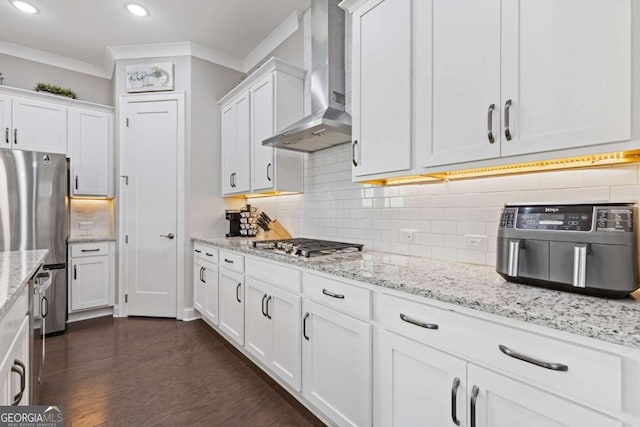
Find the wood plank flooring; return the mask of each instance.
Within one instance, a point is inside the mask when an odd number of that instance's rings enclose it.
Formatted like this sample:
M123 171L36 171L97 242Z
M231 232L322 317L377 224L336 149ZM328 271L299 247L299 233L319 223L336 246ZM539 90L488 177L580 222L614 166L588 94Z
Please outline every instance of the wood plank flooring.
M119 319L105 317L67 325L68 329L63 335L47 338L47 352L43 382L40 389L39 405L64 405L65 425L78 426L317 426L324 425L276 383L201 321L184 322L167 319L133 318Z

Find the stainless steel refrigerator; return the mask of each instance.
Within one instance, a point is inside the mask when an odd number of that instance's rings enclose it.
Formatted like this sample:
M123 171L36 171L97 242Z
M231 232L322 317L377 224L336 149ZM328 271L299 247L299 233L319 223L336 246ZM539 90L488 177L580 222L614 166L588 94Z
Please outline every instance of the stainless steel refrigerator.
M51 271L53 281L46 293L49 304L49 312L47 316L47 333L60 333L65 330L67 317L67 256L66 245L68 234L67 203L68 175L65 155L48 153L5 149L0 149L0 251L48 249L49 253L44 264L44 269Z

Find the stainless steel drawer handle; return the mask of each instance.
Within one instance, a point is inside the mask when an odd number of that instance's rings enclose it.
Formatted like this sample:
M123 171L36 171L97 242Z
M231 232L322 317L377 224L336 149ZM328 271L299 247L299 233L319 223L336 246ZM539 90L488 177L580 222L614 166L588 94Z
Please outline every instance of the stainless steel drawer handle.
M198 249L195 249L195 252L198 253L202 253L202 251Z
M272 300L272 296L269 296L266 301L266 316L268 319L272 319L272 317L269 311L269 304L271 301Z
M574 247L574 255L573 278L573 287L586 288L586 272L587 256L590 251L590 244L576 244Z
M504 131L505 137L507 141L511 141L512 140L512 136L510 128L510 112L512 105L513 104L511 99L508 99L505 104L504 111Z
M267 299L268 295L269 294L264 294L262 298L262 304L261 309L263 317L267 317L267 314L265 310L265 300Z
M5 141L8 145L10 143L9 136L9 129L10 128L6 127L5 132Z
M356 147L358 143L357 139L356 141L355 139L352 145L352 162L354 167L358 167L358 163L356 159Z
M175 236L173 233L170 233L166 235L160 235L160 237L162 237L172 240L176 237Z
M238 283L236 290L236 298L238 303L240 303L243 301L240 298L239 293L240 295L240 289L242 285L242 283Z
M307 320L310 316L310 314L311 313L307 312L304 317L303 320L303 337L308 341L310 340L308 335L307 334Z
M456 377L453 382L451 392L451 417L454 424L458 426L460 425L460 421L457 417L457 395L460 384L460 378Z
M494 144L495 140L495 138L493 134L493 113L495 109L495 104L491 104L488 109L487 120L487 134L490 144Z
M268 181L272 181L272 179L270 175L270 170L272 166L272 165L270 162L267 166L266 171L266 176L268 180Z
M11 369L12 372L17 373L20 377L20 392L14 396L13 403L12 401L12 406L17 406L21 402L26 386L26 368L24 364L19 359L14 359L14 364Z
M82 254L83 253L94 252L98 252L101 250L98 248L94 248L96 249L81 249Z
M14 129L14 144L17 145L18 143L18 139L17 135L18 133L18 129Z
M333 298L339 299L343 299L346 297L342 294L337 294L332 292L325 289L321 289L323 294Z
M225 263L233 264L235 262L232 260L230 260L226 258L224 260Z
M434 330L440 329L438 324L428 323L422 322L409 317L402 313L400 315L401 320L408 323L427 329Z
M478 386L474 385L472 389L471 397L470 402L471 418L470 423L470 427L476 427L476 410L477 400L479 392L480 391Z
M520 249L524 248L524 244L522 240L510 240L509 243L508 271L507 274L511 277L518 277L519 265L519 259Z
M499 345L499 350L506 355L513 358L550 370L566 372L569 369L567 365L560 363L553 363L541 361L514 351L503 345Z
M204 254L209 257L213 257L215 255L212 253L207 252L207 253Z

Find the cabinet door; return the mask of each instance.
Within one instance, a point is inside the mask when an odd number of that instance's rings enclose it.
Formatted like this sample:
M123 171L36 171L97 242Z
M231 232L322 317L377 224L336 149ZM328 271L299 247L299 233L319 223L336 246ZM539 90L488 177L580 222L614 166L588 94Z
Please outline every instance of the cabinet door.
M456 419L462 427L466 425L466 362L390 332L380 331L380 362L377 386L377 394L380 399L382 420L381 426L426 426L431 427L454 426Z
M463 0L454 2L447 0L416 1L417 28L416 35L416 142L427 145L424 160L420 166L433 166L500 157L500 38L501 0Z
M339 425L370 426L372 418L371 369L371 325L355 319L305 299L303 303L303 396Z
M71 284L71 311L81 310L105 306L109 305L110 301L109 294L109 256L100 256L98 257L89 257L72 259Z
M236 120L237 111L233 102L229 105L223 107L221 124L222 128L222 150L223 154L222 171L222 191L223 195L232 194L236 191L233 186L233 175L237 169Z
M203 272L204 286L204 314L213 324L217 325L219 320L218 310L219 298L219 289L218 282L219 280L218 267L213 265L207 265Z
M476 427L621 427L623 423L566 400L474 365L468 364L468 394L471 401L469 418L473 419L475 414ZM473 387L477 387L477 397Z
M246 282L246 298L247 302L245 318L246 322L246 333L245 348L266 365L269 365L271 356L271 350L273 342L273 328L272 323L266 313L266 304L269 297L270 286L254 279L248 278Z
M508 114L510 139L503 133L502 156L562 149L630 139L631 94L631 0L538 0L534 1L502 0L502 107L508 102L512 104L503 114Z
M205 304L205 289L204 274L206 269L203 264L196 259L194 262L193 283L194 303L194 307L200 314L204 316Z
M251 148L250 97L248 92L238 97L222 110L222 137L223 155L222 176L223 194L231 194L247 192L250 190L250 156Z
M244 345L244 279L242 275L230 271L224 268L220 268L219 278L219 328L240 345Z
M272 334L273 338L269 364L276 374L282 378L297 391L301 390L301 378L302 374L301 359L301 332L300 328L301 312L301 297L270 286L270 298L266 302L266 310L267 316L272 324Z
M262 146L262 141L274 135L274 107L273 76L270 75L251 88L251 115L252 131L251 135L253 156L252 179L252 191L270 189L274 187L275 180L274 149L271 147Z
M0 148L12 148L12 135L11 112L11 97L7 95L0 95Z
M413 30L412 1L404 0L371 0L353 13L353 86L352 91L353 131L353 176L360 176L406 170L411 168L412 146L412 34Z
M112 115L108 113L76 108L68 108L68 116L69 156L71 160L71 194L75 196L108 196L110 192L110 181L111 177L110 170L110 146L112 131Z
M67 154L67 107L58 104L18 97L12 97L12 120L14 135L14 148L23 150Z
M29 317L25 316L23 320L19 331L14 342L11 360L12 363L17 362L21 363L20 369L23 369L24 382L18 374L12 373L9 383L10 395L11 398L16 395L21 393L22 396L18 405L21 406L28 406L30 403L30 390L31 366L29 356Z

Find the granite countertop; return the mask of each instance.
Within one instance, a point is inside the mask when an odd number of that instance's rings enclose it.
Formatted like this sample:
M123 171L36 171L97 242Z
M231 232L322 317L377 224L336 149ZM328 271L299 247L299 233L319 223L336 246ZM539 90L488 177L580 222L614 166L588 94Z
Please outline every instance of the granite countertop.
M621 300L611 300L523 285L507 282L490 267L369 251L306 259L277 254L254 249L250 239L236 238L193 238L192 240L313 270L382 287L409 293L485 312L563 331L594 338L628 347L640 349L640 295L637 291L634 297Z
M33 250L25 251L0 252L0 321L13 305L17 297L27 284L29 280L43 263L45 258L49 250Z
M110 241L116 241L116 237L101 237L83 236L80 236L76 237L72 237L68 238L67 242L68 244L81 243L101 242Z

